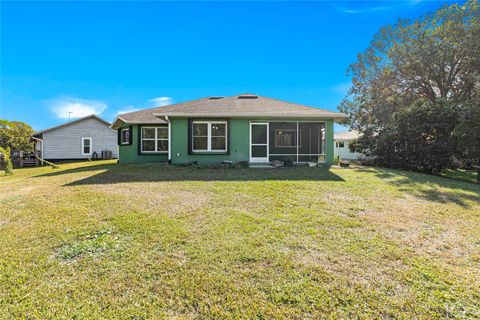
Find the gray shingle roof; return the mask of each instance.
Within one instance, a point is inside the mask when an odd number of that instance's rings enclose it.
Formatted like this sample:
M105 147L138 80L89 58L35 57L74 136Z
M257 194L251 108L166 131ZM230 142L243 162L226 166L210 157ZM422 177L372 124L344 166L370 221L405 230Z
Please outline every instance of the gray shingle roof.
M240 95L218 98L220 97L210 97L144 110L119 115L118 119L127 123L166 123L160 117L168 116L209 117L247 117L253 116L284 117L308 117L329 118L342 119L346 117L344 114L288 102L266 97L249 94ZM113 126L116 126L116 120Z

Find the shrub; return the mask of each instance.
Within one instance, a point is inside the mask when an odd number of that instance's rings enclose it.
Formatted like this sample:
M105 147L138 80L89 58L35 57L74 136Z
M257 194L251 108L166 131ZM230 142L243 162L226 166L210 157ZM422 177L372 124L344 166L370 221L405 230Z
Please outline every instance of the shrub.
M456 141L452 133L456 125L458 116L457 107L443 100L438 100L434 102L420 100L394 114L392 122L374 136L363 136L359 139L363 144L363 140L369 140L378 165L409 170L421 171L431 173L439 172L451 164L456 148Z
M285 167L292 167L294 162L293 161L291 158L287 158L284 162L285 163Z
M4 148L0 147L0 153L2 153L4 158L5 168L5 175L12 175L13 173L13 165L10 156L10 148L8 147Z

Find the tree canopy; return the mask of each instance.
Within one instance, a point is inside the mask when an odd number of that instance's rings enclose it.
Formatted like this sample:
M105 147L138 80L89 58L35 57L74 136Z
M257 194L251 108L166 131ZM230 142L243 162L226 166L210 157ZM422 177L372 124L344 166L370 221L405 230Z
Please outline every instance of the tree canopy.
M426 167L430 170L444 168L453 156L473 156L478 164L480 157L477 153L478 147L474 141L466 141L472 137L465 133L471 130L479 130L480 123L478 119L479 108L480 70L480 8L478 0L470 0L462 5L456 4L446 5L434 12L413 20L399 20L396 24L383 27L374 37L368 48L357 56L357 61L350 65L348 73L352 78L352 85L348 95L342 102L339 108L351 117L345 122L362 134L360 146L371 151L382 164L421 170ZM446 159L427 165L423 160L412 164L412 159L426 159L418 156L421 149L428 149L433 145L441 145L448 140L448 144L435 155ZM392 162L392 157L404 160Z
M33 145L31 141L31 136L34 131L28 124L22 122L16 121L9 121L0 119L0 147L5 149L9 148L13 151L22 151L29 152L33 151Z

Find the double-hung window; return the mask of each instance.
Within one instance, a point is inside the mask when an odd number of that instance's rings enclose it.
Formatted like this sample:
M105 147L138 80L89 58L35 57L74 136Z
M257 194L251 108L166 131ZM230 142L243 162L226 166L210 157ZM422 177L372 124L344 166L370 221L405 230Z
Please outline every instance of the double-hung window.
M91 155L92 153L92 138L84 138L86 137L82 138L82 155Z
M121 145L127 145L131 143L131 127L125 127L127 128L122 128L120 132L121 133L120 136L121 141L120 142Z
M192 121L192 152L227 152L227 121Z
M163 153L168 152L168 129L167 125L162 127L141 127L141 153Z

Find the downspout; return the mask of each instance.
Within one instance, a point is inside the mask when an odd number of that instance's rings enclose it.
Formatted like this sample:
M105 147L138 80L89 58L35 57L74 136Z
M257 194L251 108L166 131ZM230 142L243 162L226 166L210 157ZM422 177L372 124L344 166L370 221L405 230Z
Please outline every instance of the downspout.
M165 120L167 121L168 125L168 163L171 164L171 146L172 148L171 141L171 123L168 116L165 116Z

